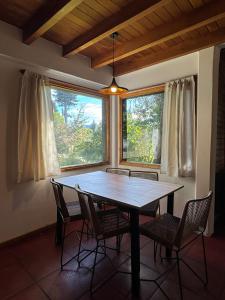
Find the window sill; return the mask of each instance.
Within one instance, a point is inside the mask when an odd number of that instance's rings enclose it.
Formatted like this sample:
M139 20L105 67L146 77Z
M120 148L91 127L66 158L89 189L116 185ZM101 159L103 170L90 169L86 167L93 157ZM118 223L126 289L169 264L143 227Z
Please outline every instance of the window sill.
M61 172L65 172L69 171L78 170L92 168L105 165L109 165L110 163L109 161L106 161L97 163L83 165L73 166L69 166L60 168Z
M123 160L121 162L120 160L120 165L132 166L144 168L155 169L160 169L160 164L149 164L134 162L130 162Z

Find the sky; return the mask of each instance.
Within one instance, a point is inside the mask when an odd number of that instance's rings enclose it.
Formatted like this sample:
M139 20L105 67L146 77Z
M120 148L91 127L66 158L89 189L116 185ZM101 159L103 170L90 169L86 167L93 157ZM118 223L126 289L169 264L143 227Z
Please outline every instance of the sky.
M100 123L102 120L102 99L98 98L90 97L83 95L77 95L77 100L79 100L78 106L78 109L82 106L84 105L84 110L85 114L88 118L86 124L91 124L94 120L96 123Z
M96 97L83 95L81 94L76 94L78 102L75 108L71 109L70 113L78 113L79 109L82 107L83 107L86 118L86 125L89 125L93 123L93 121L97 123L97 124L101 122L102 120L102 99ZM59 107L56 109L60 111L60 108ZM54 96L52 99L53 99L54 102Z

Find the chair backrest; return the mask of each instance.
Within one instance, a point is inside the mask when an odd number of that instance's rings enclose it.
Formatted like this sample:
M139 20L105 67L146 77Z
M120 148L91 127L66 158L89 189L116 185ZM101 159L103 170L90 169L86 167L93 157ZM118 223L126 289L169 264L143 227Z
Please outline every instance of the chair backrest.
M184 242L194 233L199 232L197 233L202 233L204 232L206 227L210 209L210 207L212 200L212 192L210 191L206 197L200 199L192 200L188 201L185 206L175 239L175 244L177 247L181 247Z
M120 175L124 175L129 176L130 169L122 168L106 168L106 172L115 174Z
M56 182L55 182L54 178L51 178L50 181L52 185L54 193L56 204L57 208L61 214L61 215L63 218L67 218L69 217L69 213L64 199L62 186Z
M80 189L79 185L75 185L75 189L78 195L78 197L81 209L81 213L84 220L85 220L90 224L93 231L96 235L100 234L101 230L101 228L98 216L97 215L93 201L91 194L88 193Z
M158 173L153 171L142 171L130 170L129 175L131 177L137 177L141 178L146 179L157 181L158 181Z

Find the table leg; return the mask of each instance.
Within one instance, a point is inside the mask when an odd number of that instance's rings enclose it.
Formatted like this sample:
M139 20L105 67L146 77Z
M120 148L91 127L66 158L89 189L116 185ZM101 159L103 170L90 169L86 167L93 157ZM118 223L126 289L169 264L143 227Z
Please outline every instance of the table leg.
M57 215L56 228L55 241L56 245L61 245L62 243L62 234L63 226L61 216L59 211L57 208ZM63 185L60 185L62 190L63 193Z
M174 205L174 193L172 193L168 195L167 204L167 213L171 214L172 215L173 215ZM171 253L172 254L170 249L166 248L166 257L171 257Z
M56 230L56 234L55 239L56 245L60 245L62 242L62 221L61 216L57 208L57 215Z
M131 261L132 281L132 291L133 295L137 296L139 295L140 287L140 245L139 224L139 211L136 209L130 209L130 214L131 234Z

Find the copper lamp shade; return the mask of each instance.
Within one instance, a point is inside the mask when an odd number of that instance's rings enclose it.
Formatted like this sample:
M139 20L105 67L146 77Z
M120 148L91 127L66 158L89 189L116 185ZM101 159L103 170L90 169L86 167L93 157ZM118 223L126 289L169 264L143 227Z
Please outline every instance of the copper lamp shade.
M123 87L118 86L118 84L116 82L115 78L113 77L112 83L107 87L105 88L101 88L103 89L99 90L100 93L106 95L120 95L128 91L129 90Z
M120 87L117 83L115 79L114 72L114 60L115 54L114 56L115 50L115 39L118 35L117 31L116 33L115 31L111 36L113 40L113 78L111 83L108 87L100 89L99 92L104 95L120 95L128 91L129 90L123 87Z

